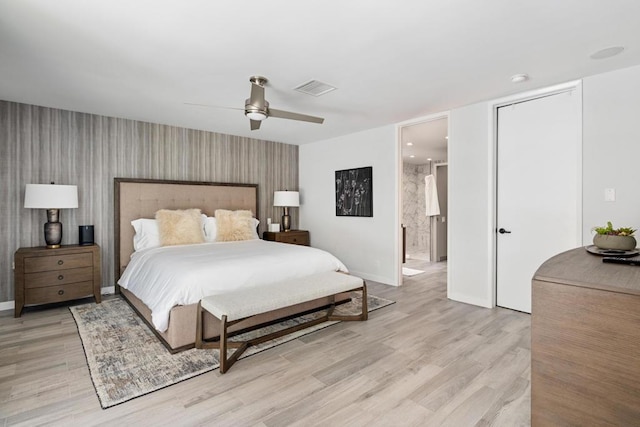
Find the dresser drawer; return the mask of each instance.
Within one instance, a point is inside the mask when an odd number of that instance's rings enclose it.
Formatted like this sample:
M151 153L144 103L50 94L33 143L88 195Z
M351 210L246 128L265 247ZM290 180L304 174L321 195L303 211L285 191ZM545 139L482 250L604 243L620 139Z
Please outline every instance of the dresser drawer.
M93 264L93 257L91 253L78 253L80 254L55 255L51 256L25 257L24 262L24 273L30 273L66 269L71 269L83 267L91 267Z
M89 281L88 282L84 282L61 285L36 288L25 289L25 304L39 304L66 301L92 295L93 293L93 282Z
M83 268L78 268L53 271L48 271L36 273L31 273L25 274L25 289L38 288L52 286L56 286L66 284L93 280L93 267L85 267Z

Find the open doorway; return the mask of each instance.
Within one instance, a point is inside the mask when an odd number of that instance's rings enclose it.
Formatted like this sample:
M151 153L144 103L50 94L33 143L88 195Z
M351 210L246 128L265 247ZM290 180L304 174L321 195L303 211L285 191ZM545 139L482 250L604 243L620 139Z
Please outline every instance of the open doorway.
M420 274L438 262L447 261L447 171L448 115L440 115L405 125L400 128L400 138L402 158L402 173L401 210L403 258L402 272L404 277Z

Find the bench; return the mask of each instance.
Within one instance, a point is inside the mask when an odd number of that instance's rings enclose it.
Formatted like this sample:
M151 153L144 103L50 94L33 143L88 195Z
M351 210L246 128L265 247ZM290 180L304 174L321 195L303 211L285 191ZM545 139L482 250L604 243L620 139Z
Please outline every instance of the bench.
M199 303L197 313L196 348L216 348L220 350L220 372L225 373L238 359L245 350L251 346L289 334L296 331L328 321L340 321L367 320L368 316L366 284L363 279L340 272L325 272L259 287L245 288L223 294L205 297ZM348 291L362 291L362 311L356 315L342 316L333 314L335 303L331 304L324 315L316 319L246 341L229 341L228 328L251 317L268 312L325 297L331 297ZM212 341L205 340L203 336L203 313L204 309L221 321L220 336ZM231 357L227 357L227 348L236 348ZM258 329L260 325L253 328Z

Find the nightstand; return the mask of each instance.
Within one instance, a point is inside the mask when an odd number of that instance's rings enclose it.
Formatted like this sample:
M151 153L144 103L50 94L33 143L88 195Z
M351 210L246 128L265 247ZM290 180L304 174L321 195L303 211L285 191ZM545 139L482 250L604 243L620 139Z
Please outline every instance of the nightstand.
M310 241L309 232L304 230L292 230L285 232L284 231L278 232L273 232L265 231L263 234L263 240L308 246L310 246Z
M101 262L99 245L64 245L59 248L51 249L44 247L22 248L17 250L14 257L15 263L14 282L15 304L15 317L20 317L23 307L29 305L52 303L77 299L93 295L97 303L101 303Z

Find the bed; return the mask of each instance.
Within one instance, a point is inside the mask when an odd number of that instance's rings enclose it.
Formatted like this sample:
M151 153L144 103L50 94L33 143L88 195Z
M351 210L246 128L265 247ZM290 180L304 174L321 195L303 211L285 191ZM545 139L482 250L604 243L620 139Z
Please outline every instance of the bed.
M240 252L246 260L225 261L228 270L232 268L239 273L228 276L223 285L209 289L208 293L224 292L225 287L241 286L266 285L282 276L282 280L310 273L307 267L295 267L290 259L321 251L311 248L259 240L240 242L206 243L181 247L166 247L135 252L133 242L135 233L130 221L142 218L153 218L157 210L164 209L184 209L199 208L204 215L212 216L217 209L240 210L250 210L258 218L258 186L253 184L238 184L114 178L115 216L115 276L124 286L116 285L116 289L144 320L169 350L175 352L194 347L198 296L180 297L176 300L164 299L163 289L171 288L168 282L158 279L169 275L162 259L167 260L184 251L190 252L189 258L199 259L206 252L217 252L225 255ZM240 331L261 324L265 324L298 314L315 310L328 305L332 302L329 297L316 300L257 316L246 322L237 325L229 332ZM219 336L219 323L207 314L204 325L204 334L207 339ZM313 267L313 273L319 269L345 271L345 265L322 261L321 265ZM139 273L137 264L146 264L147 259L155 259L156 266L152 273ZM338 302L349 300L349 295L340 295ZM219 273L213 272L205 277L218 277ZM168 312L165 323L159 318L164 318L164 311ZM236 262L247 262L244 266ZM282 268L289 264L292 268ZM255 271L251 275L245 271ZM250 270L251 266L259 268Z

